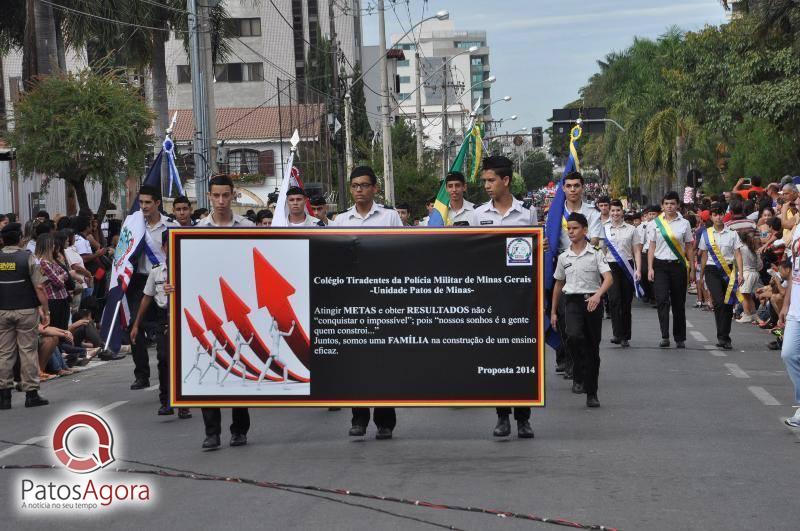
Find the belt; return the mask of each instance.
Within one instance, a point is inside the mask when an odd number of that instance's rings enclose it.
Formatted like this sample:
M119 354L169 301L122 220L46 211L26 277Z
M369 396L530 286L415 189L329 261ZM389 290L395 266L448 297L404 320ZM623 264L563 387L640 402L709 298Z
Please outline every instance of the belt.
M586 300L594 295L593 293L582 293L580 294L565 294L564 296L566 300Z
M663 259L655 258L654 261L656 262L673 264L674 263L678 263L678 264L682 263L682 261L677 259Z

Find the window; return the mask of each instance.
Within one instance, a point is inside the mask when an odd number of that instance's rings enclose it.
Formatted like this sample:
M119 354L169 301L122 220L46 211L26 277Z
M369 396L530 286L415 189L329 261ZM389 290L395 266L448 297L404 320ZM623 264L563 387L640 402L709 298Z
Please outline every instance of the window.
M400 67L408 67L409 65L409 60L400 60L398 61L397 62L397 66Z
M482 83L484 81L484 77L482 72L478 73L473 73L471 76L471 84L475 85L476 84Z
M263 63L229 63L215 65L215 80L218 82L236 82L259 81L263 81Z
M407 100L410 98L410 94L408 93L399 93L397 96L398 101L402 102L403 101Z
M178 84L185 84L191 82L191 71L189 65L177 65L177 80Z
M265 176L270 177L275 176L275 169L274 150L266 150L260 152L258 158L258 173Z
M261 36L261 22L260 18L234 18L229 21L230 26L229 30L232 36L238 37Z
M399 76L399 82L402 83L410 83L410 76Z
M414 50L415 48L415 44L413 43L403 43L399 45L400 48L404 50Z
M259 168L259 152L255 150L244 149L230 151L228 155L228 170L230 174L237 175L256 173Z
M455 42L455 46L456 48L460 48L467 49L473 46L482 47L486 46L484 45L486 44L481 41L463 41L459 42Z
M483 66L483 58L481 57L472 57L471 60L471 66Z

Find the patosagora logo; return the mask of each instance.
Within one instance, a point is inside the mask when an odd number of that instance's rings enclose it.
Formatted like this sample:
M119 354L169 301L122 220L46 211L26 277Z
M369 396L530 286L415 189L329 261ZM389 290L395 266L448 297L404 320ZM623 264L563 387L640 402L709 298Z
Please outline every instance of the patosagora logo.
M52 446L57 459L70 471L82 474L90 473L107 466L115 460L112 452L113 448L113 435L110 428L103 418L91 412L78 412L67 417L60 422L53 433ZM88 455L76 455L70 447L69 442L70 437L81 429L89 429L95 432L98 443L95 452Z

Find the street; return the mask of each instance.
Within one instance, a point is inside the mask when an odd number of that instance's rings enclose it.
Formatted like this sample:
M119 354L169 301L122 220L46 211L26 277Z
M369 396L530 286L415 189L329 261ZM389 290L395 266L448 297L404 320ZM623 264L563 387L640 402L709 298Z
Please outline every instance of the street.
M778 353L765 349L772 336L753 326L733 323L733 352L715 351L713 313L688 308L689 334L686 350L656 348L660 334L655 310L634 301L634 332L630 350L610 345L610 321L604 321L598 410L585 408L585 395L572 395L568 382L554 374L553 351L547 348L547 406L533 412L534 440L517 440L513 422L511 439L493 439L494 411L485 408L400 409L393 441L376 441L374 424L363 439L349 438L350 410L300 409L251 410L252 425L245 448L228 447L230 411L223 411L223 448L217 452L202 453L203 425L198 409L191 420L157 416L157 390L129 391L133 365L129 357L43 384L42 393L51 406L25 410L22 393L14 393L13 410L0 412L0 465L52 464L51 450L17 443L49 445L52 426L63 414L81 409L100 410L117 425L114 467L144 469L160 466L203 474L350 491L455 506L484 508L622 529L797 529L800 513L796 495L800 436L780 421L791 413L793 390ZM153 507L137 512L123 511L100 517L21 517L11 503L10 486L18 471L0 470L0 498L8 529L37 529L58 525L60 530L127 529L426 529L436 526L463 529L556 529L554 524L440 508L432 508L310 490L266 488L252 485L147 475L156 487ZM157 383L153 354L151 383Z

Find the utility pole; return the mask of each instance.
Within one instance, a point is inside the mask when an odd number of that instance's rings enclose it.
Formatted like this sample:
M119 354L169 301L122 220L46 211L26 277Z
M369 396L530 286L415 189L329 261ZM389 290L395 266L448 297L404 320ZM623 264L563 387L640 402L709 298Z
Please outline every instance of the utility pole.
M441 133L442 155L442 180L446 179L448 169L448 156L447 141L446 139L448 130L447 111L447 70L446 59L444 56L442 59L442 129Z
M198 208L208 208L207 192L207 165L209 157L208 141L210 137L210 127L208 113L207 85L205 79L201 49L197 0L187 0L189 40L191 82L192 88L193 111L195 126L193 145L195 172L195 187Z
M353 168L352 131L352 119L351 96L349 92L345 96L344 107L345 129L345 144L346 166L346 173L348 174ZM339 190L342 197L346 197L345 180L341 178Z
M383 165L385 192L385 199L387 204L394 205L394 187L391 136L388 76L388 66L385 31L385 15L384 0L378 0L379 36L380 71L381 82L382 126Z
M417 167L419 171L422 171L423 163L423 137L422 114L421 94L422 90L422 81L420 59L420 55L417 49L415 53L415 59L416 81L417 86L416 95L416 140L417 162Z
M212 174L217 172L216 114L214 88L214 80L215 70L213 60L213 51L211 37L212 30L210 9L218 4L220 0L201 1L197 0L197 10L200 22L199 31L201 49L200 54L203 66L206 100L206 108L208 129L206 138L208 154L207 163Z
M339 113L339 67L338 62L339 54L339 50L334 20L333 0L328 0L329 31L330 35L330 40L333 50L331 55L332 71L333 99L333 103L334 125ZM345 174L345 162L343 157L341 140L337 140L334 132L334 145L337 152L337 178L339 194L341 198L345 198L346 192L344 188ZM347 112L347 102L345 102L345 116ZM346 123L348 118L345 118Z

